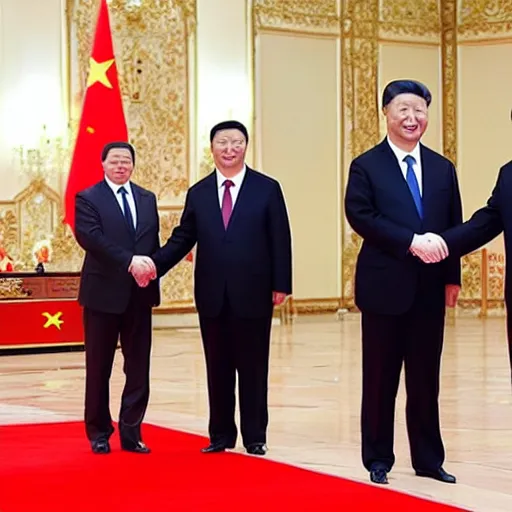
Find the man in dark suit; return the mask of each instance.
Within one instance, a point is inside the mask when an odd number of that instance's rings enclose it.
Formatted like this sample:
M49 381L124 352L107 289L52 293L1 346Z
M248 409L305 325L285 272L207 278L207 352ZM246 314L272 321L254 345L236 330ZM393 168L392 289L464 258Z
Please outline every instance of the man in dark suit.
M83 307L86 365L85 416L86 433L94 453L105 454L110 452L109 438L114 431L109 406L109 384L116 347L119 339L124 358L124 370L126 377L119 417L119 430L122 449L138 453L150 453L141 436L141 425L149 399L149 374L152 328L152 307L160 303L159 281L153 281L148 287L140 288L130 272L151 267L151 260L138 255L150 255L159 248L159 220L155 195L130 181L135 162L135 151L129 143L115 142L106 145L101 155L104 171L104 180L76 195L75 237L85 252L78 300Z
M456 170L450 161L421 144L420 140L428 125L428 109L432 96L423 84L408 79L389 83L383 93L382 103L387 125L387 137L378 145L356 158L351 164L345 199L345 208L348 221L354 230L363 240L356 267L355 301L362 313L363 390L361 423L362 433L362 458L373 482L384 484L395 461L393 449L395 404L401 370L404 362L407 397L406 413L412 463L417 475L430 477L444 482L455 483L456 479L442 468L445 454L440 432L438 403L440 363L443 341L445 306L454 306L460 287L460 259L451 257L442 263L427 265L416 256L430 254L426 259L446 256L446 248L437 233L460 223L463 217Z
M213 127L210 134L211 148L216 168L211 174L194 185L188 192L180 225L176 227L166 244L152 256L160 277L181 260L197 244L195 275L195 299L199 317L206 362L210 412L209 429L210 445L203 449L204 453L220 452L235 446L237 435L235 420L235 376L238 372L242 439L248 453L263 456L266 452L266 434L268 421L267 392L270 336L273 305L280 305L292 291L292 256L290 227L283 194L277 181L245 166L245 157L249 136L244 125L235 121L225 121Z
M512 197L512 162L508 162L500 169L497 182L488 201L486 206L475 212L471 218L463 224L440 233L446 243L451 257L460 257L473 251L486 244L503 232L505 236L505 250L507 262L507 267L511 268L509 257L512 253ZM505 284L505 300L507 311L511 312L512 304L512 272L507 272ZM512 371L512 316L507 314L507 328L510 366ZM441 261L441 257L434 257L429 262Z

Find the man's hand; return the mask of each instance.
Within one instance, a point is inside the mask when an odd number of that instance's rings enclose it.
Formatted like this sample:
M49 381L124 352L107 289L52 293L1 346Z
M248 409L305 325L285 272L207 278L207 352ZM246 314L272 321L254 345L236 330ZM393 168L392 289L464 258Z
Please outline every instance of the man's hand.
M137 283L141 287L146 287L151 280L156 279L156 268L154 263L150 257L146 256L133 256L131 263L128 270L133 276Z
M273 291L273 303L275 306L279 306L283 304L286 298L286 293Z
M420 258L424 263L437 263L445 259L449 254L448 248L443 238L436 234L430 232L420 235L415 234L412 242L410 248L411 253Z
M448 284L445 287L445 296L446 306L452 308L456 306L457 301L460 290L460 285Z

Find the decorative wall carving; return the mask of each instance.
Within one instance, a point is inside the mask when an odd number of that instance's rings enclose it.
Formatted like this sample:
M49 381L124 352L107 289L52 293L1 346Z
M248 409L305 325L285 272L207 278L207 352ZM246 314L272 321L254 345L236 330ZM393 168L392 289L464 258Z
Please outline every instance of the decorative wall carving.
M444 155L457 165L457 52L457 0L441 0L441 59L443 102L443 149Z
M459 0L458 27L459 40L463 41L483 39L490 39L508 37L512 36L512 0Z
M357 0L348 0L344 3L343 20L342 59L343 72L342 77L343 149L344 173L348 172L349 162L354 158L377 143L380 137L379 129L378 80L378 34L379 4L378 0L371 0L363 3ZM356 259L360 243L359 237L353 232L344 218L342 262L342 302L344 307L353 307L354 293L353 287Z
M499 300L503 300L504 294L505 268L505 257L503 253L489 253L487 264L488 265L487 270L487 292L488 298L492 301Z
M381 6L379 16L379 37L383 39L400 39L430 42L439 42L440 32L440 19L439 4L438 0L424 0L420 2L417 0L381 0Z
M193 262L187 260L183 260L166 275L161 281L162 307L183 306L193 306ZM167 240L175 226L178 225L181 215L181 210L177 209L162 209L160 212L160 223L161 243L164 244Z
M13 259L15 254L17 253L19 246L19 222L18 209L15 202L4 202L0 204L0 233L3 237L3 244L6 251Z
M202 156L199 167L199 179L203 178L212 172L215 166L215 165L211 151L210 144L204 146Z
M297 31L329 33L338 34L340 30L337 0L254 0L253 9L254 21L257 29L265 28L270 29L292 30Z

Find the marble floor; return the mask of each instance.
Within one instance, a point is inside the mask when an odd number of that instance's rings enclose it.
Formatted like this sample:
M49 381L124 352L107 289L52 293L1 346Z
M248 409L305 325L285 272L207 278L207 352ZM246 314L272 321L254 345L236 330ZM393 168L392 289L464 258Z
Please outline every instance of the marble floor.
M457 476L458 485L449 485L414 476L410 463L404 417L404 393L402 384L397 405L396 448L397 463L391 475L389 488L483 512L512 512L512 397L504 318L458 318L448 322L443 360L441 401L442 427L447 454L445 468ZM360 463L359 421L361 378L359 315L349 314L338 320L333 315L298 318L292 325L274 326L271 360L270 397L269 458L368 483L368 476ZM82 352L30 355L0 356L0 424L81 419L84 382L84 358ZM156 329L153 354L151 401L147 416L148 422L205 435L206 430L207 404L204 364L198 329L191 327L182 329ZM118 354L112 381L112 411L118 411L120 391L123 385L122 356Z

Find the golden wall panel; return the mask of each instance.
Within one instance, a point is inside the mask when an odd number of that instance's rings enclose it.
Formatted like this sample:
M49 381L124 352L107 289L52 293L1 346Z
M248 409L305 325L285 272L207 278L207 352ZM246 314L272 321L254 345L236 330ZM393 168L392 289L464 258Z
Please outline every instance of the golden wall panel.
M378 68L379 4L378 0L371 0L363 3L357 0L347 0L344 4L343 20L342 59L342 96L344 173L348 172L349 164L352 159L378 143L380 138L379 128L378 81ZM342 302L344 307L352 308L354 304L354 279L356 259L360 244L359 238L344 219L342 265Z
M272 29L339 34L340 29L337 0L319 0L315 1L307 0L254 0L253 9L254 24L257 29Z
M440 23L439 0L424 0L420 2L417 0L381 0L381 4L379 16L379 37L382 39L398 39L431 42L439 42L440 36Z
M457 64L457 0L441 0L441 21L442 27L441 50L441 60L443 99L443 154L457 166L457 75L458 71Z
M185 259L178 264L161 280L162 302L161 307L168 308L174 306L181 306L193 305L193 262L189 261ZM166 242L172 231L179 223L181 216L181 210L173 209L163 209L159 211L160 215L160 232L162 246Z
M201 159L199 165L199 180L205 177L212 172L215 167L215 165L211 151L210 144L204 146Z
M15 253L18 251L19 243L19 220L18 209L14 202L2 202L0 205L0 234L3 238L3 245L8 254L14 258Z
M483 288L482 269L482 255L480 250L462 258L462 284L460 296L460 299L464 301L469 301L480 300L482 297Z
M495 301L496 300L503 300L505 289L505 255L502 253L497 253L491 252L488 257L487 280L487 293L488 299Z
M503 253L494 252L490 252L486 249L481 249L470 254L462 258L462 287L458 305L460 309L464 310L477 311L481 316L492 315L503 315L505 312L504 299L505 277L505 259Z
M493 39L508 38L512 36L512 0L460 0L459 4L458 21L458 33L460 41L466 41L486 39Z

